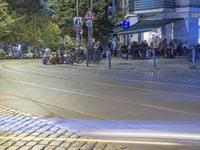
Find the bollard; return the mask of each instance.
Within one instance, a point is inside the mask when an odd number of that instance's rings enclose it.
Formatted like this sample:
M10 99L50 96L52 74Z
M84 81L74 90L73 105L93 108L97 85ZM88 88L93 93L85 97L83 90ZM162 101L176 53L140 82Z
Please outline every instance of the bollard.
M192 48L192 66L189 68L194 69L196 69L196 64L195 66L196 60L196 50L193 46Z
M106 53L109 63L108 64L109 69L111 69L111 52L109 51L107 51L107 55Z
M109 53L109 69L111 69L111 53Z
M146 58L150 57L149 56L149 49L147 47L146 52Z
M87 67L89 67L89 48L88 46L87 55Z
M194 67L195 65L195 58L196 60L195 56L196 58L195 53L195 48L193 46L192 51L192 63Z
M154 68L157 68L156 58L155 49L153 49L153 62Z

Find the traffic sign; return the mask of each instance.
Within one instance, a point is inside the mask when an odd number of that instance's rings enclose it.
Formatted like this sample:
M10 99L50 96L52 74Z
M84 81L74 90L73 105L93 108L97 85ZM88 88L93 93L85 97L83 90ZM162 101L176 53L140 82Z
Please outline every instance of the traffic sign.
M92 27L92 20L88 20L86 21L86 25L89 29L89 27Z
M93 13L91 9L88 9L84 17L86 20L96 20L96 18L94 12Z
M83 20L82 22L82 17L74 17L74 28L75 28L77 32L81 32L82 28Z

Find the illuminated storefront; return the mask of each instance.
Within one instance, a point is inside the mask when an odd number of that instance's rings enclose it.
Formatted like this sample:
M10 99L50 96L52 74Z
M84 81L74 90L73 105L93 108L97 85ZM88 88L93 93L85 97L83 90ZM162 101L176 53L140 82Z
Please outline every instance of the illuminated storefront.
M138 40L138 41L145 40L149 42L153 42L159 39L165 38L170 40L171 39L178 39L184 42L187 42L191 44L197 44L200 40L200 23L199 18L193 17L193 14L200 14L200 1L186 0L133 0L129 0L127 8L129 8L128 14L125 15L126 20L129 19L131 23L131 26L137 25L138 21L158 20L165 21L172 19L172 21L165 24L161 23L159 27L158 25L151 24L145 28L149 29L152 25L152 29L147 31L144 29L141 30L137 29L137 33L134 27L132 32L128 31L129 32L122 32L119 34L129 41ZM158 21L154 23L159 24Z

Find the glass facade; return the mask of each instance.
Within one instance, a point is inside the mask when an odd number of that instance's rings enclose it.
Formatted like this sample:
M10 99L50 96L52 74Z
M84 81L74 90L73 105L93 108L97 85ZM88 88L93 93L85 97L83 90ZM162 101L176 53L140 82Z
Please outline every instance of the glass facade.
M136 11L149 10L153 9L168 8L175 8L176 4L175 0L129 0L129 10L132 11Z
M200 18L198 18L198 42L200 45Z
M168 25L162 26L161 30L161 34L162 38L172 39L177 38L175 39L179 39L182 41L189 41L187 42L195 45L199 42L200 44L200 17L198 16L194 18L195 17L190 17L190 14L200 14L200 0L128 0L128 4L129 12L127 12L128 16L128 17L133 16L130 22L134 22L140 20L147 20L166 19L170 19L174 18L175 19L180 18L181 20L173 22ZM150 38L153 37L159 34L148 32L143 34L143 38L148 41L150 41ZM138 34L137 36L135 33L134 39L136 39L141 40L142 34ZM156 39L159 39L160 36L156 36ZM124 1L126 0L122 0L120 1ZM195 18L199 17L199 19Z

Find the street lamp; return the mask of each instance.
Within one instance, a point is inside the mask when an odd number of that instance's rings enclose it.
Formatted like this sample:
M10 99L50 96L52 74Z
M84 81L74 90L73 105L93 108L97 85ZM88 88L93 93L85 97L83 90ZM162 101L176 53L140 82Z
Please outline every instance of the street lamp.
M90 42L93 37L93 30L92 26L90 27L88 27L88 43L87 58L87 68L89 65L89 63L91 51L91 42ZM80 43L80 31L77 31L77 47L79 53ZM80 15L79 13L80 11L80 0L76 0L77 10L77 19ZM92 10L93 1L92 0L88 0L88 11L90 8L91 12Z
M80 5L80 0L77 0L76 5L77 3L77 17L79 17Z
M80 37L80 31L77 31L77 49L79 53L80 44L80 40L81 42ZM78 0L76 1L77 7L77 17L79 17L80 5L80 0Z
M91 40L93 36L92 34L93 30L92 29L92 25L89 27L88 25L88 41L87 56L87 68L89 66L89 62L91 58L90 57L92 48L91 50ZM88 0L88 10L91 10L92 12L92 7L93 3L92 5L92 0Z

